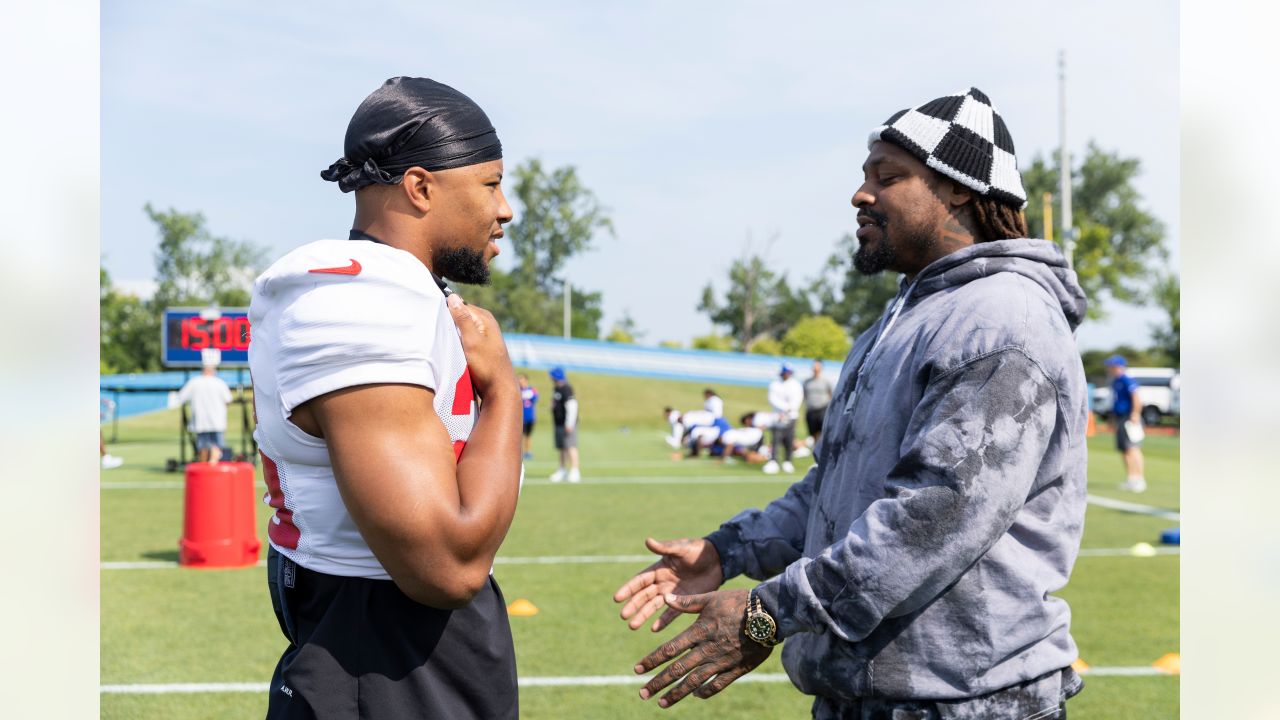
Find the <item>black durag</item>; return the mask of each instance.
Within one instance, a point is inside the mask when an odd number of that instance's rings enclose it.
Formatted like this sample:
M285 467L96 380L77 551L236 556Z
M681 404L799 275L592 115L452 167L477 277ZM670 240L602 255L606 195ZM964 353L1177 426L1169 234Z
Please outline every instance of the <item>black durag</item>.
M491 161L502 158L501 144L488 117L474 101L453 88L426 78L396 77L388 80L362 102L350 120L344 141L344 156L320 174L324 180L337 182L344 194L374 184L397 184L407 169L417 166L429 171L443 170Z

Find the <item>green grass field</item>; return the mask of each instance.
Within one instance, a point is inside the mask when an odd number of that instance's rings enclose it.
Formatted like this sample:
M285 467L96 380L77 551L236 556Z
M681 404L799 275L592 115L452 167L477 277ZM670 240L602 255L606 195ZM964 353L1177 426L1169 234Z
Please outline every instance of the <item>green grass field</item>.
M576 374L571 378L583 407L581 442L584 480L580 485L551 484L545 479L554 468L549 427L540 425L515 521L494 572L509 602L524 597L540 608L536 616L511 618L521 678L628 675L635 661L673 633L629 632L619 618L610 594L644 562L529 564L522 557L641 555L645 536L670 537L704 534L744 507L761 506L784 491L791 477L762 475L757 467L701 460L674 462L662 440L662 406L699 407L701 385ZM171 410L121 421L119 440L108 447L127 461L123 467L103 473L102 508L101 684L266 683L285 644L272 613L262 567L234 570L190 570L173 567L113 568L109 563L176 561L183 514L182 474L164 472L164 459L177 456L177 415ZM1146 667L1166 653L1179 651L1179 556L1084 555L1078 560L1072 580L1060 594L1072 604L1073 632L1085 661L1094 668ZM738 683L708 702L689 698L666 712L638 699L639 681L627 685L530 687L520 689L523 718L654 718L658 717L807 718L810 701L786 682ZM1086 676L1086 690L1070 703L1071 718L1171 718L1179 716L1177 676ZM100 696L103 718L252 718L264 715L266 695L257 691L149 694L112 692ZM1149 436L1146 444L1148 492L1138 497L1116 489L1124 474L1108 435L1090 441L1090 494L1177 510L1179 494L1178 438ZM1159 533L1175 522L1090 505L1083 546L1087 550L1123 549L1143 540L1158 545ZM764 405L764 388L722 387L729 418ZM546 417L549 386L544 373L530 373L543 396L540 418ZM776 653L756 674L783 672ZM266 505L259 505L261 536L265 543ZM808 459L797 462L798 474L808 467ZM237 432L227 439L238 449Z

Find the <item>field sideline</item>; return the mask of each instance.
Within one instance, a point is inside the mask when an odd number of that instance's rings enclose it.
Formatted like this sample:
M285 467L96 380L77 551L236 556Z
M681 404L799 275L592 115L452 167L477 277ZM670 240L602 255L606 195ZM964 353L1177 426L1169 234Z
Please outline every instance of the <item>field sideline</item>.
M785 681L777 653L754 674L708 702L689 698L666 712L638 699L639 679L628 677L634 661L674 633L629 632L618 618L611 591L646 563L643 538L702 535L742 508L766 504L808 467L808 459L797 462L797 476L765 476L755 467L702 460L674 462L660 439L662 406L699 407L702 384L571 374L582 408L583 484L554 486L545 480L554 467L547 410L550 386L544 373L529 373L542 395L534 450L517 514L494 571L508 601L525 597L540 609L534 617L513 617L524 718L622 718L667 717L763 718L808 717L809 700ZM175 564L182 525L181 474L163 472L165 458L177 456L177 413L166 411L120 421L120 439L108 448L127 463L101 475L101 716L105 718L255 718L265 711L264 685L284 644L271 609L262 568L203 571L180 569ZM1159 656L1179 652L1179 559L1172 548L1151 557L1133 557L1125 550L1141 540L1155 545L1179 508L1178 438L1150 437L1147 442L1148 492L1136 497L1116 489L1124 473L1109 436L1099 435L1090 442L1089 493L1101 502L1135 503L1166 513L1162 516L1090 504L1081 556L1070 584L1059 593L1073 605L1073 632L1085 661L1100 673L1086 676L1086 690L1069 704L1072 718L1177 718L1179 678L1149 670ZM763 407L764 388L723 387L727 418ZM260 527L265 527L268 507L259 506Z

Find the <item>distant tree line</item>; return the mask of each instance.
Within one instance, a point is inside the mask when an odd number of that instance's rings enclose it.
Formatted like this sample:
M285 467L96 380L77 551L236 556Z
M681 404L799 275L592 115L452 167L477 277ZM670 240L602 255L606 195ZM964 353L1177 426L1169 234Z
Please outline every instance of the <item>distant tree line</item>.
M768 248L780 239L772 238L759 253L749 249L731 263L722 292L708 282L696 308L713 322L716 332L692 339L692 348L782 355L843 359L853 339L877 320L897 290L897 275L862 276L851 264L858 243L852 234L840 236L815 277L794 282L768 262ZM565 265L572 257L592 249L598 237L615 232L609 213L570 165L548 169L535 157L512 171L516 219L506 229L516 261L509 272L493 266L490 285L457 287L469 301L493 311L507 332L562 335L564 291L570 291L572 337L600 338L603 292L566 284ZM1072 171L1074 224L1079 229L1074 268L1090 300L1089 319L1104 318L1110 302L1154 303L1164 311L1166 320L1153 328L1153 352L1162 365L1177 365L1180 352L1179 280L1165 265L1164 226L1144 209L1133 182L1140 170L1139 160L1108 153L1091 142L1079 168ZM211 234L201 212L159 211L148 204L143 208L161 238L155 256L157 291L146 301L117 289L105 269L100 270L101 369L104 373L160 370L160 315L165 307L218 305L226 307L248 305L253 280L267 258L264 248ZM1025 210L1032 236L1045 236L1040 196L1057 188L1059 170L1055 161L1036 156L1022 174L1030 202ZM635 343L645 335L626 311L604 336L614 342ZM663 341L663 346L680 347L679 342Z

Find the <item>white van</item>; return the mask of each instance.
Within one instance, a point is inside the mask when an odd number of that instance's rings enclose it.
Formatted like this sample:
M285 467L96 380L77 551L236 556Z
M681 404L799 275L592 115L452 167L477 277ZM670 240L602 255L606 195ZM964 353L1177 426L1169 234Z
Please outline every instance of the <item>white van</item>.
M1138 396L1142 406L1141 415L1145 425L1157 425L1163 416L1180 414L1180 376L1177 370L1169 368L1132 367L1127 369L1127 374L1139 384ZM1112 399L1112 392L1109 379L1108 384L1095 388L1092 400L1092 410L1101 416L1110 413L1113 406Z

